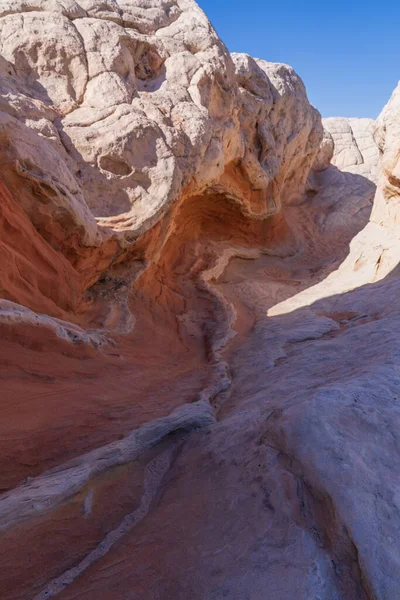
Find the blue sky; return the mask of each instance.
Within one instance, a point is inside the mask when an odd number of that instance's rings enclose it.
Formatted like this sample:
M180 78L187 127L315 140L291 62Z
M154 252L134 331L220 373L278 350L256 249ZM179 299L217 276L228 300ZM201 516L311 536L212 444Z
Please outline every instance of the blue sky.
M388 100L400 77L400 2L396 0L317 0L197 0L211 21L230 51L247 52L253 56L274 62L283 62L293 66L306 85L309 99L324 116L370 117L375 118Z

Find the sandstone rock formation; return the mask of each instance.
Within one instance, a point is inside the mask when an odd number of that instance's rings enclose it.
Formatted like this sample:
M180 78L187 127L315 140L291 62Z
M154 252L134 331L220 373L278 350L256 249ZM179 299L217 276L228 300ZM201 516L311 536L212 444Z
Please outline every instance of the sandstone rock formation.
M348 119L340 118L328 118L323 121L324 127L329 134L333 141L334 149L332 160L332 164L342 171L363 175L368 179L372 181L376 181L380 164L380 156L379 149L375 140L374 135L375 125L373 119L360 119L352 118Z
M303 82L289 66L229 53L194 0L0 0L0 397L0 530L0 587L2 600L84 599L199 600L275 598L281 600L396 599L400 585L396 463L398 459L398 310L393 300L398 292L400 87L377 119L322 119L308 101Z

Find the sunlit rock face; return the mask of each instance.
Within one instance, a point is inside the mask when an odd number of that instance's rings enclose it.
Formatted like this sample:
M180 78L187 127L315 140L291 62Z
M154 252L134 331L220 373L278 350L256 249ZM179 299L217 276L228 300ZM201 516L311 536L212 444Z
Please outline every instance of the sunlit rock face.
M230 599L329 600L371 599L394 600L400 587L396 465L398 461L398 343L399 309L393 299L397 296L400 106L398 88L376 122L369 119L322 118L307 98L304 84L291 67L229 52L200 8L191 0L0 0L0 530L0 587L2 600L61 598L192 600Z
M394 230L399 234L399 214L398 216L400 191L399 192L400 180L400 82L378 118L375 127L375 137L382 156L382 167L378 183L378 194L373 216L373 220Z
M7 184L15 173L52 190L51 208L80 229L80 242L85 245L98 245L105 236L122 231L122 241L132 241L158 221L179 198L200 193L214 186L222 193L229 193L251 216L264 217L280 208L281 196L298 193L319 143L320 121L318 114L308 103L303 84L290 67L257 61L247 56L230 56L203 13L194 2L157 2L150 3L79 3L43 2L31 5L25 2L2 3L1 14L2 134L9 147L2 157L2 163L10 163L4 175ZM293 167L297 170L294 186L291 181ZM34 147L42 149L33 156Z
M372 119L342 118L325 118L323 122L324 127L333 140L334 150L332 164L340 170L361 175L372 181L376 180L378 174L380 163L380 155L378 146L374 136L375 123Z

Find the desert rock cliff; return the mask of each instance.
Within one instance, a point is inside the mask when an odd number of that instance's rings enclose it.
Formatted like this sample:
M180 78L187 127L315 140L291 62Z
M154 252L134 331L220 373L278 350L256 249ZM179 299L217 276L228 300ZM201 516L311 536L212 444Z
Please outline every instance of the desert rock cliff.
M400 586L399 450L400 312L395 299L400 291L398 272L400 183L400 86L377 119L322 118L307 98L305 86L291 67L229 52L194 0L0 0L0 529L0 595L2 600L125 600L264 600L396 600Z

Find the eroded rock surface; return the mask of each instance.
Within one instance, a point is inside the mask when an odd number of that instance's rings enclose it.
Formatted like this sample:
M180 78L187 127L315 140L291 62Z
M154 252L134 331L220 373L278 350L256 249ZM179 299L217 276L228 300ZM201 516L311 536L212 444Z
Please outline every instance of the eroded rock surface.
M0 353L0 530L1 600L85 599L198 600L222 599L337 600L367 599L394 600L400 588L398 494L398 330L400 315L394 299L398 293L400 96L398 88L378 119L322 119L308 101L304 85L292 68L239 54L230 55L202 11L192 0L0 0Z
M331 163L342 171L349 172L361 175L372 181L376 181L380 165L380 154L377 142L374 136L375 128L375 123L372 119L342 118L327 118L323 120L324 127L333 140L334 151Z

